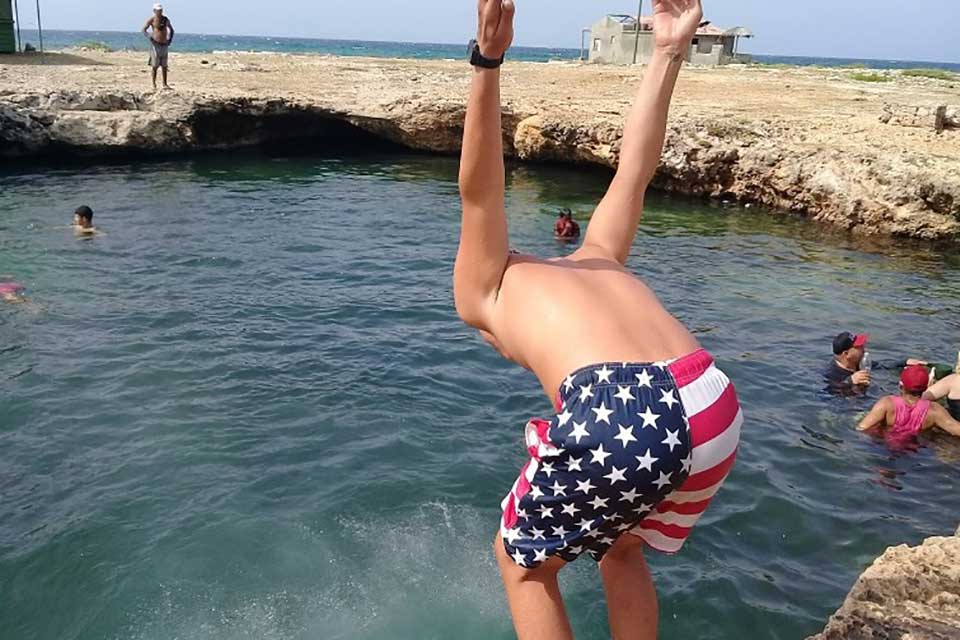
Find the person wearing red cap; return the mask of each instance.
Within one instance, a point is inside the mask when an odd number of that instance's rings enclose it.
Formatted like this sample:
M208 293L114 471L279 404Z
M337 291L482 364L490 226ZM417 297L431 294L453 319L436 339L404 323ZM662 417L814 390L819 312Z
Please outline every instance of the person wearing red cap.
M910 443L923 431L938 428L952 435L960 437L960 424L942 406L922 397L929 385L929 373L923 365L912 365L905 368L900 377L900 395L881 398L859 424L858 429L864 431L879 428L883 430L885 439L893 445L902 445Z

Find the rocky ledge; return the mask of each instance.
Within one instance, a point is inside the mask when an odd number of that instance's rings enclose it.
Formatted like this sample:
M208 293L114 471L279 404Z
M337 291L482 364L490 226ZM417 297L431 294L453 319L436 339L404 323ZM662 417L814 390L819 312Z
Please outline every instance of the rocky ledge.
M954 239L960 236L960 91L953 82L894 75L882 86L859 82L846 70L708 69L685 69L673 109L664 156L654 186L671 192L751 203L800 214L863 234L894 234L929 239ZM0 57L0 156L14 157L50 154L173 153L287 142L364 146L383 141L422 151L452 154L459 149L469 72L460 62L369 59L229 53L175 56L173 74L178 90L156 94L142 90L149 81L140 55L83 53L24 62L23 58ZM551 64L513 63L504 71L504 137L506 153L515 159L617 167L624 119L640 70L565 63Z
M899 546L888 549L858 580L840 610L832 617L824 631L808 640L955 640L960 637L960 530L957 536L930 538L918 547Z

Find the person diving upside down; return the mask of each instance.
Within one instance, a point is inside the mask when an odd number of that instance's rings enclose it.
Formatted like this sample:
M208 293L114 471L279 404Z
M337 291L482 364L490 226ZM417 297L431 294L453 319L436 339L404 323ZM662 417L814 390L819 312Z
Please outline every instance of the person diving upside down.
M478 38L472 49L473 76L466 117L460 173L463 214L460 244L453 275L456 312L504 357L534 372L558 413L550 420L532 420L526 427L527 462L502 504L502 520L494 547L519 639L561 640L573 637L557 581L558 571L585 553L599 562L607 597L611 632L615 639L656 638L658 615L656 592L644 557L645 545L670 554L678 551L734 464L743 417L733 386L688 330L662 307L652 290L625 268L643 210L644 196L662 154L669 106L678 74L703 14L699 0L654 0L655 49L624 131L619 167L608 191L593 214L582 246L567 258L548 260L511 252L505 210L505 174L501 125L500 66L513 38L514 3L510 0L480 0ZM576 335L579 339L558 344L555 335Z

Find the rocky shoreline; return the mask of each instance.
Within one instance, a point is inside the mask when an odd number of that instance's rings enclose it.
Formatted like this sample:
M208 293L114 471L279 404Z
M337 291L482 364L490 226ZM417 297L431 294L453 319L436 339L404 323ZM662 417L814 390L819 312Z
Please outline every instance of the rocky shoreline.
M955 536L930 538L917 547L900 546L890 548L863 573L854 586L843 605L830 620L824 631L808 640L868 640L891 639L928 640L955 640L960 637L960 530Z
M172 64L176 91L152 94L142 56L131 53L76 52L33 59L0 57L0 157L13 158L58 154L177 153L309 140L321 151L326 144L367 145L385 141L418 151L452 154L459 150L469 72L461 62L228 53L177 55ZM670 192L750 203L800 214L861 234L891 234L927 239L960 238L960 83L895 75L882 84L858 82L844 70L743 68L684 70L671 118L665 155L654 186ZM506 154L520 160L616 167L623 122L640 70L565 63L511 63L504 72L504 135Z

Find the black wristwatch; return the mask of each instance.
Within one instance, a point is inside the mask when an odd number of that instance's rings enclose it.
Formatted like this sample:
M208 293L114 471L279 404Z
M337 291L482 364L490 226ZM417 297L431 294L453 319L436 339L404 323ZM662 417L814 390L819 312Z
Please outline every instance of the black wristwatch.
M489 69L495 69L500 67L504 63L505 56L501 56L498 60L485 57L481 53L479 45L476 40L470 40L469 47L470 64L474 66Z

